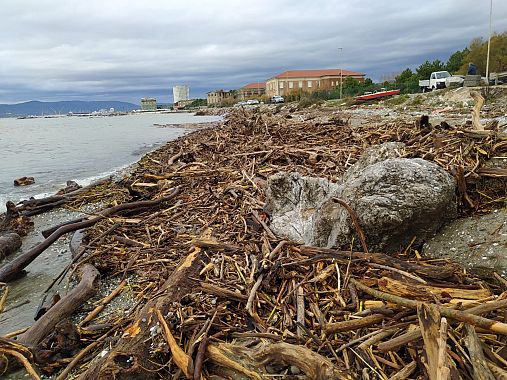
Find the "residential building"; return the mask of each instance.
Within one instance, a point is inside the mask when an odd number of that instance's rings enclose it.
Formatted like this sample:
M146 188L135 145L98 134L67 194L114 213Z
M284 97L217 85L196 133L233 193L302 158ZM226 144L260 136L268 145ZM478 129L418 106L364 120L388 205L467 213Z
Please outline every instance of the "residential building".
M252 98L260 97L260 96L265 94L266 90L266 83L264 82L259 82L255 83L251 83L244 86L238 90L238 99L240 100L244 100Z
M266 82L266 93L269 97L277 95L285 96L289 94L302 92L306 93L310 93L318 91L330 90L339 87L341 81L345 81L348 76L361 82L364 81L365 74L342 69L322 69L320 70L294 70L286 71L273 77Z
M214 106L218 105L219 106L223 104L224 100L229 98L234 97L234 91L226 91L222 89L213 91L207 93L207 102L208 106Z
M142 98L141 101L141 110L144 111L155 111L157 110L157 106L156 99L154 98Z

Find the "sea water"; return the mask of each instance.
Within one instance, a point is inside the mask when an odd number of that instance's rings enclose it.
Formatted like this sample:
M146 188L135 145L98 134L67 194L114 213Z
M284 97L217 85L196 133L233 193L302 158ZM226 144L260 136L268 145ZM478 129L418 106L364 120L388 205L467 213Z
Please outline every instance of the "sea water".
M95 179L101 178L118 171L136 161L144 154L165 142L176 138L188 132L186 128L161 128L160 125L172 124L179 125L217 121L220 117L212 116L195 116L190 113L142 113L119 116L100 116L84 117L72 116L26 119L0 118L0 212L5 211L5 201L10 200L16 202L31 196L41 196L53 193L65 186L66 181L73 180L84 186ZM13 180L25 176L35 177L35 184L25 187L14 187Z

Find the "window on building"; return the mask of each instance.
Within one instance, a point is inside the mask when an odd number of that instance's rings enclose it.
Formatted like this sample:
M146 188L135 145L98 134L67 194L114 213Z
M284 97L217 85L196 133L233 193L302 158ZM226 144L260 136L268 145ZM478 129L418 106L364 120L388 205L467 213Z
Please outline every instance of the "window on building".
M292 89L294 85L294 83L295 82L291 81L289 83L289 88Z
M331 85L334 86L335 84L335 82L333 81L331 81Z
M303 86L303 81L299 81L298 86L299 84L299 88L302 88Z
M279 88L282 89L284 88L284 82L279 82Z
M307 82L307 87L310 88L312 87L312 82L313 81L309 80Z

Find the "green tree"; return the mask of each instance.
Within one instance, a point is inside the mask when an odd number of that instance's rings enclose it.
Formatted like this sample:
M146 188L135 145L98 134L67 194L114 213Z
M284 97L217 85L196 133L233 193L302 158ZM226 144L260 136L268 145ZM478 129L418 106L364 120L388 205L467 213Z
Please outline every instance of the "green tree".
M457 51L450 56L445 65L445 69L451 73L452 74L458 73L459 72L463 74L465 73L460 71L460 70L463 66L465 63L465 59L467 55L469 52L468 48L465 48L465 49Z
M507 71L507 31L500 34L496 33L491 37L490 58L489 72L500 72ZM478 74L485 75L486 71L487 49L488 42L480 38L474 38L471 42L468 48L468 52L465 57L461 70L466 72L468 63L474 63L477 67Z
M420 79L429 79L430 76L432 72L445 70L445 66L444 63L437 59L432 62L431 62L427 60L416 69L417 75Z
M407 68L398 75L395 78L395 82L399 83L403 83L409 80L413 75L413 73L411 69Z
M344 80L343 85L343 95L347 97L348 96L353 96L357 95L362 92L362 87L360 82L356 79L351 77L348 77Z
M208 105L207 104L207 99L203 99L199 98L194 100L188 106L188 108L204 106Z
M419 87L418 83L419 79L417 74L413 73L411 69L407 68L395 77L395 87L401 90L401 93L413 93L419 91Z

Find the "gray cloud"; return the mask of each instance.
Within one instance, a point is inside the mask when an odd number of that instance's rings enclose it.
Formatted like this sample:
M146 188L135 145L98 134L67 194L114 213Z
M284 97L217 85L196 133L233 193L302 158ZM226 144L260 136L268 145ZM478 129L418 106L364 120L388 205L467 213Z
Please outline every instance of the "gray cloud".
M249 82L264 80L286 69L342 67L363 72L377 80L384 74L396 72L415 66L425 59L447 59L449 54L468 45L472 38L486 36L488 32L489 2L482 3L470 0L382 1L367 0L265 1L226 0L194 1L148 0L144 2L78 0L7 0L2 2L0 31L0 102L13 102L34 99L46 100L111 98L138 102L139 96L156 96L163 101L171 101L170 88L176 84L189 84L192 96L203 96L206 91L217 88L237 88ZM507 29L507 1L494 0L494 29L500 32Z

